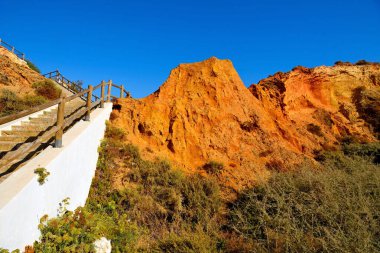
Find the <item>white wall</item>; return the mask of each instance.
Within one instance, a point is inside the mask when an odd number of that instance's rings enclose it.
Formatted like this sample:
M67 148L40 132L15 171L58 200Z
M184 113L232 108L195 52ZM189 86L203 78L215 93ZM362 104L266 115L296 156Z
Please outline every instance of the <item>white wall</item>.
M92 180L95 172L98 156L97 150L105 130L105 121L107 121L112 110L112 103L105 103L105 109L99 108L92 112L90 122L80 121L63 136L63 147L59 149L51 147L49 147L11 175L4 182L0 183L0 247L12 250L17 248L22 249L27 245L32 245L35 240L38 240L40 233L38 229L39 220L43 215L48 214L50 218L56 216L58 212L59 204L64 199L70 197L70 204L68 209L72 210L79 206L83 206L87 198ZM37 180L37 176L33 171L39 167L46 168L50 173L45 183L41 186Z

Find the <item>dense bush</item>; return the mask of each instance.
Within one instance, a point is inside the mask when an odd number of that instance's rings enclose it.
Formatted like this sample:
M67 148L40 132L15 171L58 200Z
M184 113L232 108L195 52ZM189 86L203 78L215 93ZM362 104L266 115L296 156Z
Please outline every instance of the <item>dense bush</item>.
M44 81L37 82L32 85L32 86L35 90L36 94L37 94L46 98L47 99L52 100L56 99L60 97L62 91L53 81L49 79L45 79Z
M210 161L208 162L201 167L208 173L214 175L220 175L224 168L224 165L222 163L214 161Z
M12 91L6 89L2 89L0 92L0 117L5 116L19 112L44 103L48 101L43 97L41 96L33 96L29 95L22 98L18 96Z
M320 126L319 126L311 123L307 125L307 130L311 133L315 135L320 136L320 137L324 135L323 134Z
M92 252L92 242L103 236L111 240L113 252L367 252L380 252L380 246L380 170L375 158L379 155L380 144L345 144L341 151L332 151L321 153L317 158L325 168L320 170L305 168L298 171L280 172L272 171L273 176L267 181L239 193L236 199L223 206L218 185L212 180L196 175L186 175L172 168L168 162L160 160L151 162L141 158L138 148L122 141L125 135L124 131L107 124L106 138L99 149L98 166L86 206L73 212L61 212L60 217L49 220L43 220L40 226L42 234L41 241L34 244L36 252Z
M41 73L40 69L34 64L30 61L29 60L25 60L30 69L31 69L39 73Z
M307 168L297 171L282 173L275 173L268 182L264 182L253 188L241 193L237 201L230 205L229 228L250 242L252 246L252 251L263 252L380 252L380 237L380 171L378 166L373 163L375 154L379 152L380 145L378 144L347 146L343 151L327 152L319 156L325 168L321 171L313 171Z
M0 117L10 115L45 103L49 100L53 100L59 98L62 91L50 80L46 80L40 82L34 83L32 86L35 90L36 95L27 95L22 97L17 95L16 93L10 90L6 89L0 89Z
M115 242L119 242L119 245L114 245L113 252L125 252L126 247L132 249L138 234L137 228L133 223L129 222L125 215L115 216L102 215L98 213L93 214L88 212L85 208L78 208L73 212L67 211L60 215L59 217L47 220L47 217L43 217L39 226L42 235L40 238L40 242L35 242L34 245L35 252L94 252L93 242L103 236L110 238L114 235L117 235ZM123 245L123 249L116 246Z
M35 249L48 251L54 249L58 252L64 249L68 250L88 252L92 250L92 242L103 236L111 240L113 251L118 252L154 251L161 252L216 252L220 241L218 233L221 225L218 221L221 204L218 185L212 180L196 175L188 176L172 168L168 162L160 160L152 162L143 160L135 146L120 141L124 135L124 131L107 124L106 138L99 149L100 154L96 173L85 208L79 209L74 212L69 212L60 217L42 223L41 228L42 235L41 242L35 242ZM115 186L114 177L122 177L123 185Z

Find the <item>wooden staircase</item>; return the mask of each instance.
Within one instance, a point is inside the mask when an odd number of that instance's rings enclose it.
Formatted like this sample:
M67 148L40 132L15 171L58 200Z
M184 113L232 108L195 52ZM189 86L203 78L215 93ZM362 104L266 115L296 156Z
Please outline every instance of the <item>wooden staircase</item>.
M21 125L13 126L11 130L5 130L1 131L0 140L0 158L3 152L7 152L18 149L18 148L27 143L29 143L37 139L39 135L52 127L56 124L57 118L57 107L48 111L44 111L42 115L35 117L29 117L29 120L21 122ZM79 109L85 107L85 102L80 99L76 99L69 102L65 108L65 118L67 118Z
M44 76L50 78L63 88L63 97L46 103L42 105L11 115L0 118L0 126L11 123L21 119L17 124L14 123L9 130L1 130L0 137L0 183L14 171L19 168L30 159L45 149L48 145L52 145L56 148L62 147L62 139L63 133L72 127L77 121L81 120L90 121L90 112L98 107L103 108L105 102L111 102L112 99L118 98L111 95L112 86L120 90L120 99L126 95L129 96L129 92L124 89L123 85L114 85L110 79L107 83L103 81L95 87L89 84L88 89L84 89L75 83L68 80L57 71L53 71ZM101 89L101 96L99 97L93 94L96 89ZM38 116L30 116L37 114L33 114L39 112ZM108 86L107 94L105 94L105 90ZM24 118L29 118L26 120L21 120Z

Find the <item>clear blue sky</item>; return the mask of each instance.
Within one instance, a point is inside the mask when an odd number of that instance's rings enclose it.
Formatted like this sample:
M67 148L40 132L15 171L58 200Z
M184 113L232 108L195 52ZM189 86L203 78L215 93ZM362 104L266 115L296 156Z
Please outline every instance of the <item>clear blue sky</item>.
M185 1L159 0L109 1L103 0L81 1L66 0L62 1L46 0L0 0L0 38L14 45L26 54L43 72L58 69L69 78L75 80L83 80L85 84L97 84L103 79L125 84L134 97L143 97L156 90L166 79L171 69L180 63L200 61L212 56L231 59L244 82L248 86L278 71L287 71L298 65L310 67L321 65L331 65L338 60L355 62L360 59L371 61L380 61L380 0L321 0L317 1L297 0L199 0Z

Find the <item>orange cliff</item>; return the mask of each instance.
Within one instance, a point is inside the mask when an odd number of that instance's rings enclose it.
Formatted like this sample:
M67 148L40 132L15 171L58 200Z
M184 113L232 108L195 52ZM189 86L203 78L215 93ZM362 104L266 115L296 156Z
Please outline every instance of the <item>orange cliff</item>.
M312 158L315 152L324 148L337 146L342 138L350 134L363 141L376 141L375 135L369 123L361 119L352 97L360 86L376 93L379 89L380 65L321 67L313 69L297 68L286 74L279 73L247 89L229 60L220 60L214 57L205 61L191 64L182 64L172 70L168 79L157 91L145 98L139 99L126 98L118 100L118 110L113 111L112 124L126 130L128 141L138 146L146 158L160 157L169 160L177 167L191 173L197 172L204 173L201 168L207 162L212 160L224 163L224 170L219 178L227 186L237 190L250 185L259 178L267 176L270 170L286 170L302 163L314 164Z
M39 81L45 80L45 78L35 71L29 68L26 62L18 58L17 56L6 49L0 46L0 90L5 89L10 90L21 96L30 95L34 94L35 90L32 88L32 84Z

